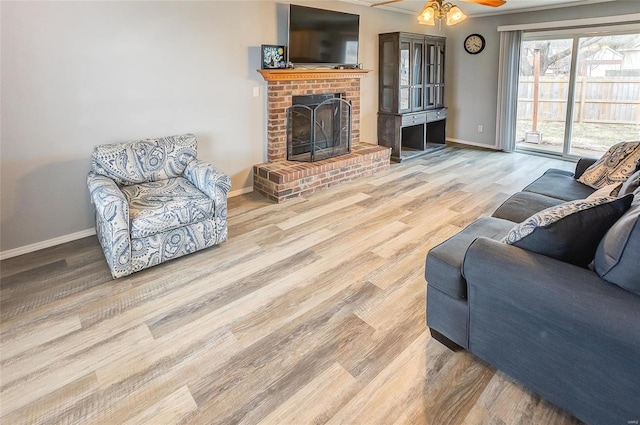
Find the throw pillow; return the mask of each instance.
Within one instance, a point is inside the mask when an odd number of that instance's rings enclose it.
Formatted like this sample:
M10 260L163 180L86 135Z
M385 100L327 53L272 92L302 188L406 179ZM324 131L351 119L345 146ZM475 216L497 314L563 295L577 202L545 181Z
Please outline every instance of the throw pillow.
M592 267L601 278L636 294L640 295L640 263L638 255L640 251L640 204L634 206L612 226L598 245Z
M585 170L578 180L580 182L591 187L598 189L614 183L621 183L627 180L630 175L633 174L640 160L640 142L621 142L614 145L597 161Z
M526 250L544 255L585 268L594 258L598 244L610 227L628 210L633 199L633 194L621 198L609 197L602 197L589 200L585 199L567 202L541 211L514 227L502 241Z
M619 192L618 196L623 196L634 192L640 185L640 169L630 176L622 185Z
M618 196L622 187L622 183L615 183L610 185L605 186L597 190L587 197L586 199L592 199L602 197L607 197Z

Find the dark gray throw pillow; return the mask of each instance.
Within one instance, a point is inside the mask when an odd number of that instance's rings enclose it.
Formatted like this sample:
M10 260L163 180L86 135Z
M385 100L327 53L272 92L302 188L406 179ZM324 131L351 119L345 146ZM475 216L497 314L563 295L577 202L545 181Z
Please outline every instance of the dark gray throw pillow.
M634 192L640 185L640 170L638 170L627 179L622 185L618 194L618 196L623 196Z
M600 277L607 281L634 293L640 295L640 204L634 206L612 226L598 245L593 264L593 268Z
M615 222L628 210L633 199L633 194L618 198L608 197L572 201L548 208L535 214L513 228L502 241L526 250L544 255L585 268L594 258L599 242Z

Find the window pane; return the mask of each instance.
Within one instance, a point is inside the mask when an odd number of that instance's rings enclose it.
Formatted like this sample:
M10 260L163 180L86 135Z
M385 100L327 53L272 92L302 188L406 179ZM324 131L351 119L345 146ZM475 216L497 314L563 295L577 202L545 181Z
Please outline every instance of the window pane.
M638 140L640 135L640 34L629 34L580 38L576 76L576 88L571 151L574 155L598 157L612 145L618 142L628 140Z
M521 48L520 69L518 95L518 105L516 129L517 147L524 147L548 152L563 153L566 114L569 90L569 77L571 62L573 39L555 39L549 40L523 41Z

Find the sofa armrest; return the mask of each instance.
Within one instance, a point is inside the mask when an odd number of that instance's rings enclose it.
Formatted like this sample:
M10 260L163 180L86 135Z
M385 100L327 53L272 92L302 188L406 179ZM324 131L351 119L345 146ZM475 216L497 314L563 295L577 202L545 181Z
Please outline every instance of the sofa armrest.
M468 284L469 320L469 350L551 401L588 423L625 423L640 416L636 395L640 389L637 374L640 369L640 297L602 280L594 272L487 238L478 238L469 246L462 268Z
M226 219L226 211L227 195L231 187L231 179L224 173L212 165L200 160L193 160L187 166L184 172L184 177L191 183L210 198L214 200L215 216Z
M97 234L113 276L115 278L130 274L131 254L131 244L129 226L129 205L123 194L113 180L105 176L90 172L87 178L87 183L91 199L95 206L96 212L96 228Z
M574 178L577 179L581 177L585 170L597 161L597 159L593 158L586 158L584 157L579 159L575 169Z

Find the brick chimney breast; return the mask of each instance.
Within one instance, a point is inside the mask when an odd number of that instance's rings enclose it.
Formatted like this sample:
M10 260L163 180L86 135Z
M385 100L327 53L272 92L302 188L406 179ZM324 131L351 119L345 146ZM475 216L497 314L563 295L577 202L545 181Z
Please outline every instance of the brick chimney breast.
M390 164L390 148L367 143L360 143L360 79L370 71L357 69L353 70L315 69L272 69L259 71L267 82L267 163L254 165L254 190L277 202L312 193L316 190L389 168ZM351 103L352 116L351 131L351 153L337 157L311 163L305 163L286 161L287 153L287 134L286 111L292 104L292 97L302 95L326 94L340 93L343 99Z

